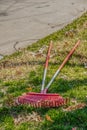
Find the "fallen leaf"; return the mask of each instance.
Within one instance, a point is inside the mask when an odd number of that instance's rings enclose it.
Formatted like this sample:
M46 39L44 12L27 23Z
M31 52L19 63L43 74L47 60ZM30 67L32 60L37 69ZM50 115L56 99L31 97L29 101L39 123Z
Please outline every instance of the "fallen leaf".
M31 91L32 91L32 88L30 87L28 88L25 89Z
M37 113L35 112L34 112L27 114L23 114L15 116L13 114L14 124L16 125L26 122L32 121L31 122L33 121L34 122L41 122L42 120L41 116Z
M22 74L21 70L16 70L16 75L21 75Z
M49 115L47 115L45 116L47 121L53 122L53 121Z
M37 53L35 56L38 58L43 56L43 54L41 53Z

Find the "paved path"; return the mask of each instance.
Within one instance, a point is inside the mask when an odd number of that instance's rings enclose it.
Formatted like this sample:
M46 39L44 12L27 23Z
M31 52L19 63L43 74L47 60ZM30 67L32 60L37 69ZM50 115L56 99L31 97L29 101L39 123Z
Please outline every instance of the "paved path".
M0 54L5 55L13 53L15 50L15 48L24 47L44 37L49 34L50 34L66 25L66 24L70 22L74 19L81 15L81 14L87 10L87 0L0 0Z

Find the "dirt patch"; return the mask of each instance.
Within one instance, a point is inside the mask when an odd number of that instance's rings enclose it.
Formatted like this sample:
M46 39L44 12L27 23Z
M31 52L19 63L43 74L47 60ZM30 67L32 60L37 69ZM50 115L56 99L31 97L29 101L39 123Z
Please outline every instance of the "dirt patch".
M84 108L86 105L85 103L78 103L78 104L71 106L67 107L69 108L64 109L64 111L71 111Z
M14 116L13 114L14 122L15 125L21 124L25 122L30 122L28 121L34 122L32 121L37 122L41 122L42 120L41 116L37 113L35 112L31 112L33 113L25 114L21 114L17 116Z

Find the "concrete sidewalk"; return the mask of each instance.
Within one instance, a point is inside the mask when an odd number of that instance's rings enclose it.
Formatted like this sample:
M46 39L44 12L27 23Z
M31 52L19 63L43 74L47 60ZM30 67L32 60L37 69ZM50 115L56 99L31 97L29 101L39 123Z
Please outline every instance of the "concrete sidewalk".
M84 12L87 10L87 0L45 0L0 0L0 54L5 55L11 54L12 53L16 51L16 49L20 48L25 47L38 40L60 29L66 25L66 24L71 22L71 21L79 16Z

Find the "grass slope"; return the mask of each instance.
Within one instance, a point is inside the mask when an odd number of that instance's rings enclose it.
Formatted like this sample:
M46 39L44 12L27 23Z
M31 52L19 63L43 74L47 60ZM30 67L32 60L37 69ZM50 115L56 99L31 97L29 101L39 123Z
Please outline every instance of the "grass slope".
M0 61L0 130L55 130L70 130L74 127L78 130L87 130L87 75L87 22L87 13L85 13L85 14L61 30L54 33L50 35L45 38L38 41L37 43L33 44L26 49L20 50L12 55L10 56L5 57L4 59ZM51 86L49 90L49 92L54 93L60 93L64 98L68 97L70 100L69 104L65 106L58 108L45 108L47 109L40 108L36 109L28 106L22 105L24 106L16 106L14 103L14 98L26 92L33 91L39 92L40 90L42 80L43 70L43 66L45 59L48 45L51 39L53 42L53 47L51 52L51 56L46 80L46 84L47 84L65 57L71 49L74 46L78 39L80 39L81 43L71 58L62 70L60 74ZM81 105L76 105L79 104Z

